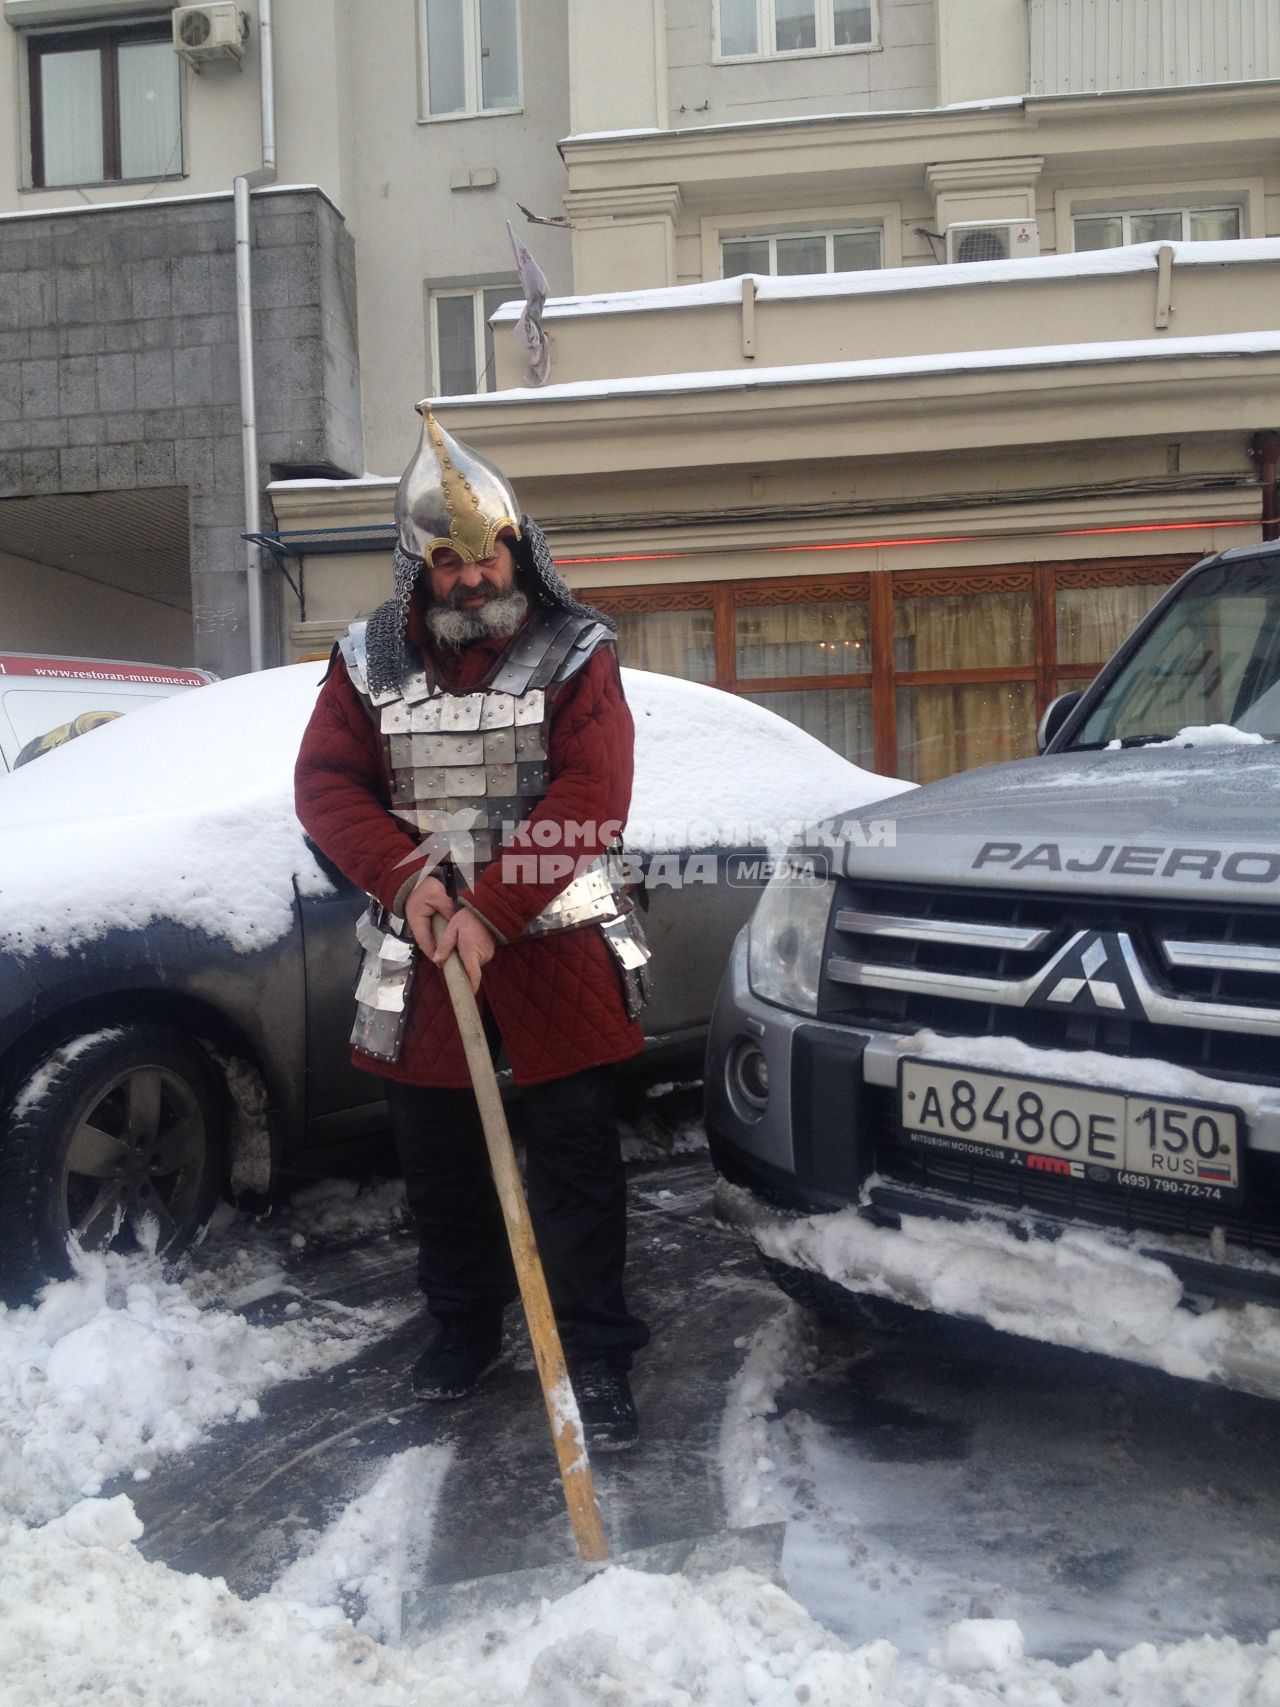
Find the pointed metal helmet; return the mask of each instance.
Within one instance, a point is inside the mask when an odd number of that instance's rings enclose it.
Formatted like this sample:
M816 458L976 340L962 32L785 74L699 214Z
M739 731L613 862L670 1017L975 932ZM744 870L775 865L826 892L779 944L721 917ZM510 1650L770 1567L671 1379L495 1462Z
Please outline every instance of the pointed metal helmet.
M395 510L400 548L407 557L430 563L434 551L444 547L457 553L465 562L475 562L492 556L499 534L506 530L521 537L520 508L511 485L501 473L478 452L454 439L433 417L429 401L416 405L424 422L417 452L399 481Z

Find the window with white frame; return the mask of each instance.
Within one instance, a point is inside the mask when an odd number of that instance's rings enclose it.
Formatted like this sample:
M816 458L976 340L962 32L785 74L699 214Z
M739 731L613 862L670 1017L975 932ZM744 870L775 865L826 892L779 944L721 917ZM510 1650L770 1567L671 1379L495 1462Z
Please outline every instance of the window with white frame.
M494 336L488 321L501 304L520 297L520 285L514 280L508 285L434 290L430 296L431 347L435 394L440 396L469 394L494 389Z
M152 23L31 35L28 42L31 183L36 189L130 180L153 180L183 173L179 61L171 46L169 26Z
M521 105L519 0L418 0L421 8L422 74L422 113L429 118L472 115L515 110Z
M1160 241L1208 241L1237 239L1241 234L1241 214L1238 206L1196 207L1179 207L1076 215L1073 220L1073 238L1075 251L1087 251Z
M823 53L870 48L876 45L876 0L715 0L717 58L724 59L776 56L795 53Z
M750 273L785 276L802 274L873 270L883 266L882 232L877 226L857 229L727 237L721 240L721 272L725 279Z

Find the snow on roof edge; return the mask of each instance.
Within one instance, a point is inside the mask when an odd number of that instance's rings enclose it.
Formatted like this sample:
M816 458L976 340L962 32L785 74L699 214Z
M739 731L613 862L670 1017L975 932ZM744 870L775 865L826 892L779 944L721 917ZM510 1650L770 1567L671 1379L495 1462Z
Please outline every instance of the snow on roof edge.
M1168 340L1149 339L1087 344L1023 347L785 366L755 370L734 369L584 381L459 396L438 400L441 404L490 407L546 401L586 401L608 397L761 389L786 385L817 384L919 375L1109 363L1166 358L1280 354L1280 332L1215 334Z
M1175 266L1275 264L1280 258L1280 237L1208 242L1164 242L988 262L904 266L855 272L785 276L755 275L757 302L872 295L1007 282L1046 282L1067 277L1101 277L1154 271L1160 249L1172 248ZM741 297L741 276L644 290L609 292L548 299L542 316L545 320L676 309L712 304L737 304ZM492 314L491 323L513 324L523 310L523 301L516 297Z

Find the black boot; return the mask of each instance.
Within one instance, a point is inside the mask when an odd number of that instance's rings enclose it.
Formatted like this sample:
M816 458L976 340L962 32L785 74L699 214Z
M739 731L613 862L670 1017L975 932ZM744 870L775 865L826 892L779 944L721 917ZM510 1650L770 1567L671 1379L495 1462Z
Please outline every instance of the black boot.
M455 1315L442 1318L432 1342L414 1364L411 1378L414 1391L421 1397L434 1400L458 1399L470 1393L499 1358L502 1338L502 1315L480 1315Z
M602 1359L576 1361L571 1371L571 1380L581 1419L584 1439L589 1450L620 1450L633 1445L639 1437L638 1420L627 1373L616 1364Z

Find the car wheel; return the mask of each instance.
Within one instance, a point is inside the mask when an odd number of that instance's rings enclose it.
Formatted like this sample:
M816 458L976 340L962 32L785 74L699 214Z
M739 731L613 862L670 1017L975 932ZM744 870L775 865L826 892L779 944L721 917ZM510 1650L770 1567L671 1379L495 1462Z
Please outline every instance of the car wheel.
M6 1297L21 1298L47 1278L70 1274L69 1245L73 1240L86 1250L147 1249L174 1255L190 1244L208 1221L226 1177L227 1124L224 1092L204 1052L178 1032L160 1026L128 1025L66 1042L40 1062L12 1103L0 1154L0 1277Z
M908 1306L888 1300L851 1292L826 1277L761 1254L761 1261L766 1273L785 1295L825 1320L860 1326L876 1332L901 1333L919 1314Z

